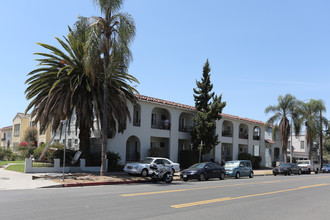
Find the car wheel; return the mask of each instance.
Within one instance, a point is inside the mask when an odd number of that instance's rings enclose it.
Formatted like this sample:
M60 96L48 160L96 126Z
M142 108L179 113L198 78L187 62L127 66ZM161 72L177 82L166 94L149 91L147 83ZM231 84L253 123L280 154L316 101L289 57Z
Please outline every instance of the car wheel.
M291 175L292 173L292 171L290 169L288 172L288 175Z
M143 169L141 172L141 176L144 177L146 177L148 174L148 170L147 169Z
M302 170L298 170L298 175L301 175L302 172L300 171Z
M308 168L307 174L311 174L311 170L309 169Z
M185 182L189 180L187 178L183 178L183 182L184 180Z
M199 181L205 181L205 174L203 173L201 173L199 177Z
M238 172L235 174L235 178L238 179L240 178L240 173Z
M278 175L274 173L273 175L275 176Z
M316 169L315 172L315 174L318 174L318 169Z
M253 178L253 172L251 171L249 175L249 178Z
M222 180L226 179L225 178L225 173L221 172L220 175L219 179Z

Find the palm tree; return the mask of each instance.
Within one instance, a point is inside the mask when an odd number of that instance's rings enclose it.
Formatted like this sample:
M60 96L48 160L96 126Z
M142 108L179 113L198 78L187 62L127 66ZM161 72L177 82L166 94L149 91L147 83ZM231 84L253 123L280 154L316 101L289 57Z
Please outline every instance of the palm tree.
M306 135L307 147L309 150L308 154L309 158L310 159L311 159L313 147L313 142L322 131L321 124L321 120L322 122L322 126L328 127L328 121L324 116L323 118L322 113L326 112L326 108L324 104L323 100L319 100L311 99L306 103L301 103L299 109L299 113L301 116L301 121L300 123L305 126L306 131Z
M295 134L299 134L299 120L297 112L295 107L297 106L298 102L296 98L290 94L286 94L284 97L280 95L278 98L278 104L276 105L272 105L268 106L265 110L266 115L267 114L271 112L275 114L267 120L267 124L272 125L274 125L273 134L275 137L276 132L279 131L281 136L281 140L282 152L285 163L287 160L287 149L288 139L290 135L291 126L288 117L289 119L290 117L294 124Z
M40 123L41 132L46 130L50 124L53 131L62 130L63 126L60 121L67 119L69 124L75 111L76 114L76 129L79 129L80 149L86 157L89 155L90 141L90 135L94 120L93 112L98 112L102 101L98 95L103 91L102 86L102 82L94 75L89 74L84 67L84 46L86 42L88 26L82 20L76 23L73 30L69 26L69 33L67 37L64 37L65 41L56 38L64 49L64 51L50 45L39 43L39 45L51 52L49 53L35 53L43 58L37 59L41 67L32 71L28 74L29 78L24 82L29 85L25 91L27 100L31 100L25 111L27 112L33 108L32 117L35 117L35 121Z
M121 0L94 0L94 2L100 9L104 17L92 17L94 22L90 25L89 38L87 45L87 55L85 61L86 67L93 72L94 66L99 64L98 62L100 59L102 63L103 83L104 92L103 99L103 109L101 118L102 122L101 126L102 130L102 156L101 175L104 175L106 171L106 160L107 138L113 138L116 133L116 127L119 133L125 131L127 118L131 119L127 104L127 100L133 103L137 102L134 93L138 93L134 88L125 83L126 80L137 82L136 79L127 73L128 66L132 58L130 50L130 45L135 35L135 26L134 21L129 14L118 12L124 2ZM125 79L120 82L118 79Z

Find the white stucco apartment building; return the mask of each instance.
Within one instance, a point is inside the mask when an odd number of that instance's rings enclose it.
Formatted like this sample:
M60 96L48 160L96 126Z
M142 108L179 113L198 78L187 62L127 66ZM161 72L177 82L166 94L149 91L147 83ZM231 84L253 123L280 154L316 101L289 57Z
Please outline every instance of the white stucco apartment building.
M190 138L190 131L193 124L193 118L196 113L195 107L140 95L137 95L139 101L135 106L129 105L132 121L128 123L127 128L123 134L118 134L112 139L108 139L108 151L119 153L122 159L121 164L131 161L136 161L147 156L151 147L159 148L160 156L167 157L174 161L178 161L179 152L182 150L190 149L191 145ZM282 152L279 141L272 140L271 131L264 122L254 120L226 114L222 114L222 119L216 122L216 131L219 136L220 142L210 154L206 158L219 162L223 160L227 161L237 159L240 152L246 152L256 156L262 156L261 167L271 167L272 162L282 160ZM170 121L170 125L168 128L165 123L166 119Z

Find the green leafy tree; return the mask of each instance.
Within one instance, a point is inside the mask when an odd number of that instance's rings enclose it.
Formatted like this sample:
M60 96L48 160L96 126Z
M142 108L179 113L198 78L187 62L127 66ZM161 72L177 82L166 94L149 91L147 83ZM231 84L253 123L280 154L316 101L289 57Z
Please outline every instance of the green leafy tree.
M122 0L94 0L94 2L101 12L104 17L92 17L93 22L90 27L89 36L87 43L87 55L85 61L85 66L93 72L95 66L102 67L101 72L103 75L103 109L101 117L102 140L102 156L101 175L104 175L106 171L106 165L107 139L115 136L117 130L122 133L126 128L126 122L129 117L130 120L130 113L127 106L127 99L134 104L136 100L134 93L138 93L135 88L126 83L127 81L134 82L138 82L135 78L127 73L129 64L132 59L130 45L135 35L135 24L133 19L129 14L119 12L123 2Z
M300 128L300 124L299 117L296 106L298 106L299 102L295 97L290 94L286 94L285 96L278 96L278 105L269 105L265 110L265 114L272 113L274 114L267 120L267 124L274 125L273 130L273 135L274 137L279 130L281 140L282 152L285 163L287 160L287 150L288 140L290 136L291 125L289 119L293 120L292 121L294 126L295 134L299 134Z
M29 145L30 146L37 147L37 144L38 132L36 127L30 127L26 129L24 137L24 141L28 143Z
M226 102L221 102L222 95L218 96L212 91L213 85L210 80L210 68L208 60L207 60L203 68L203 72L202 76L201 81L196 81L197 88L193 88L194 94L195 106L198 111L197 115L194 119L194 126L191 132L191 139L193 146L193 150L199 150L201 142L203 140L202 152L203 154L208 153L219 143L219 138L216 132L216 126L215 121L221 119L221 114L223 109L226 105Z
M74 112L76 115L76 129L79 129L80 149L85 157L89 156L90 142L90 132L93 127L94 119L93 112L98 112L102 101L100 97L103 91L101 81L97 71L92 73L87 71L84 66L85 48L87 37L88 24L81 20L74 25L74 29L69 28L69 35L63 39L56 38L64 50L59 49L53 46L41 43L38 44L51 53L34 53L42 57L38 59L40 68L34 70L29 73L26 82L28 86L25 92L27 99L31 101L27 107L26 112L32 109L31 116L35 117L35 121L40 123L40 132L45 131L50 124L53 130L62 132L64 127L60 120L68 120L69 125Z
M301 125L304 125L306 130L306 138L307 144L309 151L309 158L310 160L312 156L313 146L313 142L319 135L322 130L321 126L320 128L321 122L322 119L322 127L328 127L328 120L324 117L321 114L326 112L326 108L324 104L323 100L319 100L311 99L306 103L301 102L299 107L300 121Z

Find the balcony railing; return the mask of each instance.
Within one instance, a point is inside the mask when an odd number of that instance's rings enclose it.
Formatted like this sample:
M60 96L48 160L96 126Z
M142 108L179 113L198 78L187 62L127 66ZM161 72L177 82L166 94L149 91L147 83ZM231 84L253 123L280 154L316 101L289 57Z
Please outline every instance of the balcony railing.
M239 138L242 139L248 139L248 134L246 133L239 133Z
M170 130L171 124L165 125L165 123L163 122L158 122L157 124L153 124L152 123L151 128L157 129Z
M140 124L140 120L136 121L134 121L133 124L133 126L137 126L140 127L141 123Z
M231 131L222 131L222 136L227 137L233 137L233 132Z
M184 127L179 127L179 131L182 132L189 132L193 129L192 128L191 126L188 126Z

